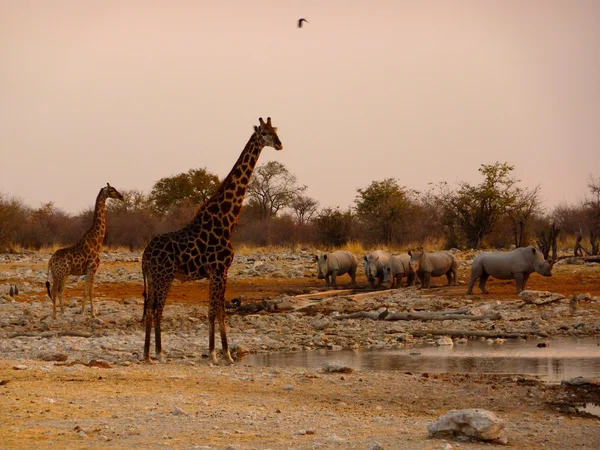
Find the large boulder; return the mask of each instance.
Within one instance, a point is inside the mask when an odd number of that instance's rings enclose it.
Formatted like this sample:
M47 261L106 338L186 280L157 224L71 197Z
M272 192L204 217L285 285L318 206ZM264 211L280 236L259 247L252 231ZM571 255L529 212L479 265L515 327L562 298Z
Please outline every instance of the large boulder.
M528 304L532 304L541 305L551 303L565 299L564 295L557 293L552 293L548 291L524 290L518 294L520 298L524 300L524 302Z
M450 436L454 437L465 436L471 439L486 441L495 441L496 443L505 444L508 442L504 431L505 425L504 421L498 417L493 412L483 409L464 409L462 410L452 410L428 426L428 431L429 437L446 437Z

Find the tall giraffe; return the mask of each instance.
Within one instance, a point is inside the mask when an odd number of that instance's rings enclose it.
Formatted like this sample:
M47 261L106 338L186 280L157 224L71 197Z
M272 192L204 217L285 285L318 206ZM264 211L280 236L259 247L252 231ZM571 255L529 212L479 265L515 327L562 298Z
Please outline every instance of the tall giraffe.
M57 250L51 257L48 264L48 280L46 284L47 292L53 303L53 316L56 320L56 300L59 300L61 312L64 315L63 301L62 297L64 288L69 275L86 275L82 305L82 315L85 309L86 297L89 297L91 306L91 316L95 317L93 298L93 281L100 262L99 254L106 232L106 199L111 198L123 201L123 196L107 182L107 186L101 189L96 199L93 223L91 227L75 245ZM51 277L53 284L49 283Z
M173 280L187 281L209 278L209 351L212 362L217 363L215 344L215 319L218 319L223 354L228 363L234 363L228 347L225 323L225 291L228 270L233 260L234 252L230 239L241 209L248 184L262 149L267 145L281 151L283 147L269 116L266 123L259 117L260 126L255 126L253 133L234 166L215 194L199 207L192 221L180 230L156 236L149 243L144 251L142 259L142 269L144 280L144 297L145 335L144 358L148 363L152 362L150 356L150 343L153 321L155 329L155 350L157 359L162 361L161 328L161 320L166 299Z

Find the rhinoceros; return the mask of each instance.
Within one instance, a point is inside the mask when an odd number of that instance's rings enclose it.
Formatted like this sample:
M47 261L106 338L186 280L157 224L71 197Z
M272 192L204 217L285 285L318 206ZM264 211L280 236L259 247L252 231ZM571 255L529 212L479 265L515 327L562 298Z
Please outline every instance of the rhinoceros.
M534 247L531 246L518 248L514 250L506 252L494 251L482 253L477 256L472 263L470 279L468 285L467 294L471 294L474 285L477 279L480 279L479 286L483 293L489 293L486 289L486 281L491 276L495 278L504 280L515 279L517 294L524 290L527 281L531 273L536 272L544 276L550 277L553 264L543 258L543 254Z
M384 283L390 282L390 289L395 287L400 289L402 277L407 277L407 285L410 286L414 285L415 278L415 274L410 267L410 255L406 254L400 255L391 255L384 270Z
M376 250L368 255L364 255L364 270L371 287L375 287L375 279L381 285L384 279L384 270L390 257L389 253L382 250Z
M336 251L331 253L325 253L320 256L315 256L315 261L317 261L318 271L318 279L326 279L326 286L336 286L336 277L348 273L351 278L352 284L356 285L356 273L358 265L358 260L355 255L348 251Z
M417 252L413 253L409 251L409 255L411 255L410 264L411 268L421 280L421 288L430 288L430 283L431 277L438 277L446 275L448 281L448 285L452 284L457 285L457 270L458 264L453 254L447 251L425 252Z

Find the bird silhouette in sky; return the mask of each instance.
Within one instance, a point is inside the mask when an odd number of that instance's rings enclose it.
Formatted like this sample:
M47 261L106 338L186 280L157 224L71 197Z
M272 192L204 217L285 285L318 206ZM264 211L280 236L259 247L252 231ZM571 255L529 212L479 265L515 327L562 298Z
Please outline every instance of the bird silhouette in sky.
M302 28L303 26L303 22L310 23L304 18L300 18L298 21L298 28Z

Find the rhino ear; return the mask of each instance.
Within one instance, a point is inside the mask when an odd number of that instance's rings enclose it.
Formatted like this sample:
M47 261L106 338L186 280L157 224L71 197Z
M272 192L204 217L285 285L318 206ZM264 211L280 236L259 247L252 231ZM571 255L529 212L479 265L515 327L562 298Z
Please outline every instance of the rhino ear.
M536 248L532 247L532 253L535 254L536 254L536 250L537 252Z
M323 259L326 260L327 260L327 254L325 254L324 256L323 254Z
M368 261L368 257L366 255L362 258L366 261Z
M314 255L314 260L318 262L319 258L319 256L318 255Z
M412 250L408 250L408 255L411 256L412 256Z

